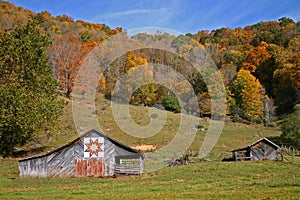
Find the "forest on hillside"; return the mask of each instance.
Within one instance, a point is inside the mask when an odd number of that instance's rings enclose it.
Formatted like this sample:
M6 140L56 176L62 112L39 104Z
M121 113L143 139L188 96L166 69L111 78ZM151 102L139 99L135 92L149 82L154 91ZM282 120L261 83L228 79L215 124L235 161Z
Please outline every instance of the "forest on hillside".
M130 92L125 84L120 88L126 94L130 94L129 100L132 105L154 106L161 105L167 110L178 112L184 111L199 116L211 116L211 110L212 90L221 90L222 86L209 89L206 83L215 82L216 77L221 77L227 105L226 114L230 116L235 120L243 120L270 125L279 118L286 118L288 122L283 125L286 137L300 143L299 134L300 70L300 22L296 22L286 16L274 21L262 22L245 27L231 28L223 28L211 31L201 30L197 33L191 33L176 36L159 31L154 34L140 33L129 37L122 28L112 29L104 24L95 24L79 20L75 21L70 17L65 15L55 17L46 11L35 13L7 2L0 1L1 58L0 62L1 80L1 102L6 102L1 105L0 128L1 152L8 154L13 147L6 144L24 144L36 130L49 125L59 114L63 102L54 100L59 95L64 95L71 100L77 74L81 66L90 52L100 45L111 40L119 34L120 40L112 46L120 51L131 46L136 49L127 52L112 61L99 76L98 91L104 94L107 99L113 98L117 82L125 74L131 74L138 78L142 66L150 83L156 76L165 79L173 73L160 66L169 66L185 78L174 81L174 86L187 103L184 108L181 108L173 92L161 84L153 83L131 88ZM209 62L198 63L201 73L197 71L188 59L192 60L199 50L208 53L218 71L212 71L206 66L213 64ZM40 108L35 109L36 113L46 113L51 110L45 117L37 115L23 125L22 120L29 113L33 103L21 100L28 98L35 102L49 102ZM186 80L191 85L196 96L197 111L193 106L190 94L186 89ZM100 49L108 54L101 58L110 58L114 51L107 45ZM12 134L28 128L21 136ZM36 99L34 94L44 94L41 99ZM19 104L24 105L22 109L14 109ZM158 48L145 48L150 44ZM33 82L37 84L32 87L27 87ZM45 120L36 120L37 116ZM11 133L9 138L6 133Z

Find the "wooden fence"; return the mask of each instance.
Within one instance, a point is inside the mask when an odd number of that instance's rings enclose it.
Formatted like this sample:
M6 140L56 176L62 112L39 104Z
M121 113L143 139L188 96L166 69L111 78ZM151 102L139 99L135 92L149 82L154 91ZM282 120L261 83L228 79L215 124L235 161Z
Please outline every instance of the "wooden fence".
M282 144L281 149L282 153L285 155L292 155L294 154L296 156L300 156L300 150L296 149L292 147L283 146Z
M293 164L298 163L300 159L297 158L297 159L295 159L296 155L298 158L300 155L300 150L293 148L295 147L291 147L283 146L283 144L281 147L281 151L283 158L284 159ZM285 155L291 156L291 160L286 157ZM294 161L296 160L296 162Z

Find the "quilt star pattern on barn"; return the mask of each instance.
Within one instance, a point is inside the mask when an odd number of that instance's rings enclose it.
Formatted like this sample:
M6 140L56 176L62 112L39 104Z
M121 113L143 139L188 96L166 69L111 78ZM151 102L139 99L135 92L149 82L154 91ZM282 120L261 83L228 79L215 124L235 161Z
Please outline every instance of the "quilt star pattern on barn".
M103 158L104 156L104 138L102 137L87 137L89 138L84 138L84 158Z

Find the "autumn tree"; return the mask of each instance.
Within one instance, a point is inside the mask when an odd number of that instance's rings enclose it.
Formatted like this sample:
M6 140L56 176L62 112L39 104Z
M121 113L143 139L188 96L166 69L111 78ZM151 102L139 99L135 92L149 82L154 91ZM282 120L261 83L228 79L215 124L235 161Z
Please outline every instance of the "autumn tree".
M267 50L268 44L264 42L261 42L259 46L255 47L252 51L250 51L246 59L242 64L242 68L250 71L251 72L255 72L258 67L269 59L271 58L271 56L268 52Z
M153 83L149 83L149 84L142 85L142 86L136 89L132 95L130 103L134 105L139 105L152 106L155 104L160 104L165 95L167 95L167 89L162 86L158 84Z
M4 156L9 156L13 155L14 148L20 145L23 145L31 139L34 132L48 125L56 119L61 109L61 104L57 97L57 83L53 80L51 70L48 64L48 57L45 50L45 46L49 44L46 37L41 35L34 23L30 22L25 25L19 26L12 32L8 32L0 33L0 103L0 108L1 112L0 119L0 154Z
M140 56L136 56L133 51L129 51L127 54L127 57L125 65L126 66L126 70L128 70L135 67L142 65L146 65L147 64L147 60L144 58Z
M98 44L94 41L89 41L83 44L73 35L68 34L66 35L57 35L54 40L53 44L48 51L50 55L50 65L52 66L52 70L55 78L58 80L61 90L65 93L66 97L71 98L71 94L73 90L73 88L77 73L83 60L88 52Z
M236 104L239 109L241 109L242 116L248 119L253 120L261 120L263 117L263 113L264 109L262 101L261 87L260 83L248 70L242 69L237 73L237 78L233 81L232 86L232 92L234 96Z
M74 36L69 34L67 35L58 35L55 39L53 44L50 50L51 54L50 55L50 62L55 77L58 81L62 90L66 95L69 99L71 94L74 82L77 72L79 68L78 61L78 54L83 44Z
M273 85L273 91L275 99L275 103L276 103L278 107L277 111L279 114L288 113L293 111L293 107L300 101L300 83L299 79L300 75L300 47L299 49L300 41L299 35L291 40L287 49L280 48L275 54L276 55L275 60L277 66L274 72Z

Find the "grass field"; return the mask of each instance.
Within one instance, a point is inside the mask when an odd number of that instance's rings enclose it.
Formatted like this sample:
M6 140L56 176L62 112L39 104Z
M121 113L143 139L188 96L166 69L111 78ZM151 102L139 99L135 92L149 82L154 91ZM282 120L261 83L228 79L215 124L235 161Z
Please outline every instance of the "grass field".
M277 161L245 162L200 162L192 163L186 166L169 167L153 172L144 174L141 176L132 176L128 177L122 176L114 178L78 178L40 179L32 178L22 179L18 178L17 160L0 160L0 199L300 199L300 159L297 158L298 165L293 165Z
M19 179L18 174L18 164L16 159L0 159L0 199L300 199L300 157L296 157L294 166L287 162L262 161L258 162L220 162L224 157L229 156L231 150L249 145L262 137L279 136L281 132L276 129L268 129L260 125L250 125L230 122L225 124L221 135L213 150L205 157L213 162L204 162L196 158L191 158L191 163L186 166L166 167L154 172L145 173L140 176L120 176L113 178L79 178L39 179L33 178ZM116 125L111 111L110 102L101 98L97 106L97 118L105 134L127 145L132 146L142 144L152 144L159 148L165 146L176 134L181 115L168 112L165 126L158 134L149 138L135 138L125 133ZM51 129L49 134L39 133L39 137L32 143L24 147L25 150L30 148L45 151L54 149L78 137L73 119L71 105L70 103L66 108L58 123ZM130 106L130 113L133 120L138 124L145 125L150 122L147 108ZM197 131L192 143L188 149L197 153L204 139L206 132ZM207 128L210 120L199 119L200 124ZM28 152L26 156L38 153L38 151ZM289 161L292 157L287 157Z

